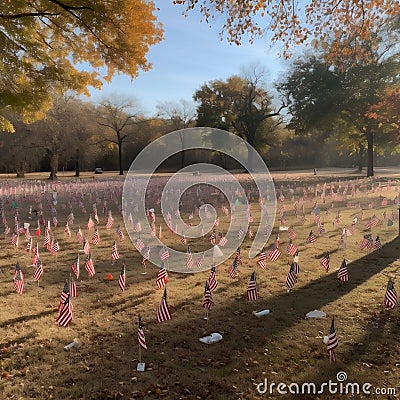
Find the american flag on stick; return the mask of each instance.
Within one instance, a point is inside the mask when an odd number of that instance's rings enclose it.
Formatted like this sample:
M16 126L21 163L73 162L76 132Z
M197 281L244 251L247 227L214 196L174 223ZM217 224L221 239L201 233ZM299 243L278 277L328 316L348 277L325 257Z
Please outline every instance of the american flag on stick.
M56 321L60 326L64 327L68 327L72 320L72 304L70 300L70 295L68 294L66 298L62 304L59 312L59 316L57 317Z
M278 260L281 254L281 252L277 246L276 248L276 244L275 244L273 249L268 253L268 258L273 262Z
M329 334L326 338L326 342L327 350L329 354L330 358L330 362L335 362L336 358L334 350L338 347L338 340L334 324L334 319L332 319L332 321Z
M100 242L100 236L97 228L96 228L93 233L91 240L93 245L98 245Z
M261 269L266 269L266 264L267 256L264 250L264 249L260 252L257 263Z
M122 265L124 266L122 266L118 281L119 286L122 292L126 291L125 290L126 277L126 273L125 264Z
M171 320L171 316L167 302L167 291L165 287L161 302L158 308L157 313L157 320L159 323Z
M138 341L140 348L141 348L145 351L147 351L147 346L144 333L142 321L140 316L139 315L138 322Z
M32 279L39 282L43 274L43 266L39 258L36 263L35 268Z
M15 267L13 282L14 280L14 288L17 292L19 295L23 294L24 290L24 277L22 271L18 262L17 263Z
M79 261L79 253L76 258L73 261L71 265L71 269L74 274L77 280L78 279L79 279L80 270Z
M349 279L348 271L347 266L345 259L343 259L342 263L338 271L337 278L343 283L348 281Z
M162 265L160 269L159 270L156 280L156 285L158 289L165 287L165 286L168 281L168 274L166 268L164 267L164 263L162 263Z
M295 255L298 250L298 248L294 243L293 245L292 239L290 239L287 247L287 253L293 256Z
M257 289L256 280L256 276L255 272L253 272L250 278L250 281L248 285L247 292L247 297L248 301L254 301L258 299L259 298L259 294Z
M188 246L186 254L186 268L191 269L193 265L193 257L191 251L190 246Z
M394 283L392 279L389 279L386 290L384 303L386 308L393 309L394 309L397 303L397 295L396 291L394 287Z
M297 275L295 271L295 268L294 263L292 263L289 270L286 281L286 285L289 291L292 289L297 282Z
M204 296L203 300L202 307L210 311L214 304L212 297L210 288L208 282L208 280L205 285Z
M330 256L329 253L325 253L322 257L320 261L321 266L328 272L329 270L330 265L329 264L330 260Z
M113 261L118 260L120 258L119 253L118 251L116 242L114 241L111 252L111 257Z
M142 260L141 264L145 266L146 262L149 260L150 254L150 247L148 246L147 245L146 249L143 254Z
M316 242L316 237L313 232L312 230L311 230L308 237L306 241L307 244L308 242L308 244Z
M88 273L89 278L92 278L95 274L95 270L93 260L90 253L86 256L85 264L85 268Z
M216 273L216 268L214 264L211 268L210 274L208 280L208 284L211 292L212 292L217 288L218 282L217 284Z

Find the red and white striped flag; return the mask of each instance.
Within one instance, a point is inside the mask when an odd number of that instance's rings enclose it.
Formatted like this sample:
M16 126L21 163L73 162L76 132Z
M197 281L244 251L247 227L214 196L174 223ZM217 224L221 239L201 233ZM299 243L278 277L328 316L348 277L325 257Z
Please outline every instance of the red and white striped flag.
M79 253L76 258L74 260L71 265L71 269L74 274L77 280L78 278L79 280L80 270L80 266Z
M254 271L251 276L249 284L247 290L247 297L248 301L254 301L258 299L259 297L259 295L256 283L256 275Z
M212 292L217 288L218 282L217 284L216 273L216 267L213 265L211 269L210 274L208 280L208 284L211 292Z
M13 280L14 288L17 292L19 295L23 294L24 290L24 276L22 271L18 262L17 263L15 267L14 276Z
M330 357L330 362L335 362L336 358L334 350L338 347L338 341L335 328L334 325L334 319L332 319L331 327L330 330L326 343L328 353Z
M161 249L160 253L160 257L161 261L164 261L168 259L170 255L169 256L169 252L168 250L165 246Z
M93 277L95 274L95 270L93 260L90 253L86 256L85 264L85 268L88 273L89 278Z
M114 261L119 259L120 258L116 243L114 240L114 243L112 247L111 253L111 257Z
M157 311L157 320L159 323L171 320L171 316L167 302L167 292L165 287L164 291L164 295L163 293L162 299Z
M35 268L32 279L36 281L40 281L40 280L42 276L44 271L43 272L43 267L41 262L39 258L36 263Z
M264 250L262 251L261 251L258 258L257 263L261 269L265 270L266 268L266 264L267 256Z
M386 308L393 309L395 308L397 303L398 297L396 291L394 287L394 282L390 279L389 279L386 290L384 303Z
M342 263L338 271L337 277L343 284L343 282L347 282L349 279L348 271L345 259L343 259Z
M60 310L59 315L56 320L56 321L60 326L64 327L68 327L72 320L72 304L70 300L70 296L69 293L67 297L64 301Z
M98 229L96 228L93 233L91 240L93 245L98 245L100 242L100 237Z
M329 253L325 253L321 259L320 262L323 268L328 272L329 270L330 264L329 266L330 258Z
M204 308L210 311L214 304L210 288L208 282L209 281L206 281L204 295L202 306Z
M77 291L77 286L71 274L70 275L68 285L71 298L72 297L76 297L78 296Z
M122 292L126 291L125 290L126 277L126 273L125 264L122 265L124 266L122 266L118 281L119 286Z
M150 254L150 248L148 245L144 253L143 254L142 263L141 261L142 265L145 265L148 260L149 260Z
M186 268L191 269L193 265L193 257L191 251L190 246L188 246L186 254Z
M165 287L165 286L168 281L168 275L167 271L163 265L162 263L162 267L159 270L156 280L156 285L158 289Z
M138 324L138 342L140 347L145 351L147 351L147 346L144 333L142 321L140 316L139 315Z

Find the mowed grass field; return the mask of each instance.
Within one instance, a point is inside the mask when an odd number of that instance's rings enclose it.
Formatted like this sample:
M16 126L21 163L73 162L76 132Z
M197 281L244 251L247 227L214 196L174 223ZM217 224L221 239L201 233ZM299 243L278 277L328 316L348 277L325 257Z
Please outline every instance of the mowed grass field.
M384 309L383 302L389 275L394 279L396 290L400 293L400 239L398 235L397 205L393 202L400 190L399 175L380 176L371 180L326 173L315 176L309 173L275 174L275 185L284 195L284 200L278 200L276 221L268 245L280 234L281 257L275 262L267 261L267 270L260 269L255 259L249 259L246 253L252 242L247 236L242 245L242 259L237 280L227 276L233 257L217 267L218 286L213 293L214 306L205 321L202 303L208 271L184 274L169 272L168 299L172 320L157 324L156 315L163 291L155 286L158 267L141 264L142 256L136 251L127 234L119 209L123 179L103 176L96 182L74 183L70 177L55 185L46 181L3 181L3 207L9 226L13 225L16 200L21 222L29 222L34 236L36 219L29 220L29 206L42 205L45 219L51 219L52 190L58 190L57 217L60 225L50 231L62 247L56 258L43 247L43 236L33 238L34 246L38 240L44 273L39 285L33 279L32 253L26 253L23 234L17 249L10 244L10 235L0 235L0 398L9 399L266 399L278 398L329 399L394 399L400 397L400 305L393 310ZM347 382L370 383L375 388L392 388L393 395L328 393L296 395L258 392L257 385L265 381L285 384L311 382L319 385L330 380L335 382L338 371L347 372ZM67 329L56 324L59 298L74 258L81 252L81 276L77 281L78 297L73 298L73 321ZM93 232L85 227L95 202L98 208L100 244L91 248L96 274L89 280L83 265L83 253L75 235L79 226L89 242ZM287 232L279 230L279 211L284 206L285 226L292 225L297 235L294 242L299 248L300 271L297 284L288 293L285 283L292 257L286 253ZM364 225L374 213L381 221L371 232L374 240L378 234L384 247L380 250L360 250L360 241L368 231ZM149 351L141 353L147 369L143 372L135 371L138 360L137 321L140 314ZM339 344L335 352L337 363L331 363L322 338L328 334L333 315ZM187 248L179 243L179 237L168 230L156 210L157 227L162 223L164 243L183 251ZM25 276L25 293L18 296L13 287L13 272L18 261ZM247 301L246 291L252 271L256 271L259 300L252 302ZM348 237L346 250L338 246L342 230L350 225L356 215L358 220L354 234ZM316 200L327 232L318 235L312 212ZM344 258L347 262L350 281L341 286L337 278L337 271ZM210 345L202 344L198 339L213 332L222 333L223 341ZM113 215L115 224L108 231L102 210L105 200ZM64 228L71 204L75 217L71 237L66 236ZM204 238L187 242L193 249L210 247L207 233ZM126 267L126 290L122 293L118 285L118 277L123 263ZM305 319L305 313L316 309L326 312L327 317L322 319ZM216 231L225 232L230 220L219 210L220 224ZM330 269L327 273L320 264L322 254L328 251L330 255ZM112 263L111 248L116 240L121 258ZM304 197L304 211L295 216L294 203ZM256 200L252 205L252 214L256 223L260 217L260 209ZM78 338L80 347L65 351L63 346ZM314 244L305 244L311 228L318 237ZM270 308L271 314L258 318L252 312ZM123 230L126 239L120 242L115 232L119 224ZM392 212L397 216L392 227L386 224ZM320 197L324 182L327 186L325 203ZM339 212L341 216L339 224L332 223ZM336 196L329 194L332 183Z

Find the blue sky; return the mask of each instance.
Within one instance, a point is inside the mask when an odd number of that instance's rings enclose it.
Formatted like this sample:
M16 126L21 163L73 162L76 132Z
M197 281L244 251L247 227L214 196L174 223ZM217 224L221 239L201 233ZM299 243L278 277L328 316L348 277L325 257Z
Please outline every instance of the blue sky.
M160 9L157 13L158 20L163 24L164 32L164 41L149 50L148 59L153 65L152 69L147 72L140 71L139 75L133 82L129 77L121 75L116 76L110 84L105 84L101 91L92 90L90 100L96 103L105 98L113 98L120 95L126 98L134 98L139 110L148 116L156 115L156 105L163 102L186 100L192 100L192 95L203 83L216 79L225 79L234 74L240 74L242 68L248 66L253 63L257 63L265 69L267 73L265 79L267 83L267 88L272 88L272 83L285 68L286 62L277 56L278 49L270 49L269 44L265 38L260 39L251 45L245 39L241 46L231 45L225 39L221 41L218 22L211 28L205 23L200 22L201 16L192 13L189 17L182 16L182 7L172 5L172 0L155 0L156 6Z

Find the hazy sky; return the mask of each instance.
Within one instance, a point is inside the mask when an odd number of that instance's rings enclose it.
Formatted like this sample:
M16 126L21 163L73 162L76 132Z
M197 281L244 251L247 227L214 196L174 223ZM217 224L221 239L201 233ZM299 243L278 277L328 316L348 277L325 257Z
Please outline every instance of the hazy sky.
M270 49L266 39L260 39L250 45L246 39L241 46L229 45L225 38L222 42L218 34L220 26L216 23L211 29L206 23L200 23L200 16L195 14L188 17L181 16L183 8L172 5L172 0L155 0L156 6L160 9L157 13L159 21L163 24L164 32L164 41L150 49L148 59L154 67L148 72L141 71L137 79L133 81L127 76L120 75L114 78L111 84L105 85L101 91L91 90L92 96L90 100L96 103L103 98L111 98L119 94L125 97L134 97L141 111L149 116L156 114L156 105L167 101L192 100L192 95L203 83L216 79L225 79L234 74L239 74L242 68L248 66L252 63L258 63L264 67L267 72L266 81L271 82L278 77L280 72L284 70L285 62L276 56L278 49Z

